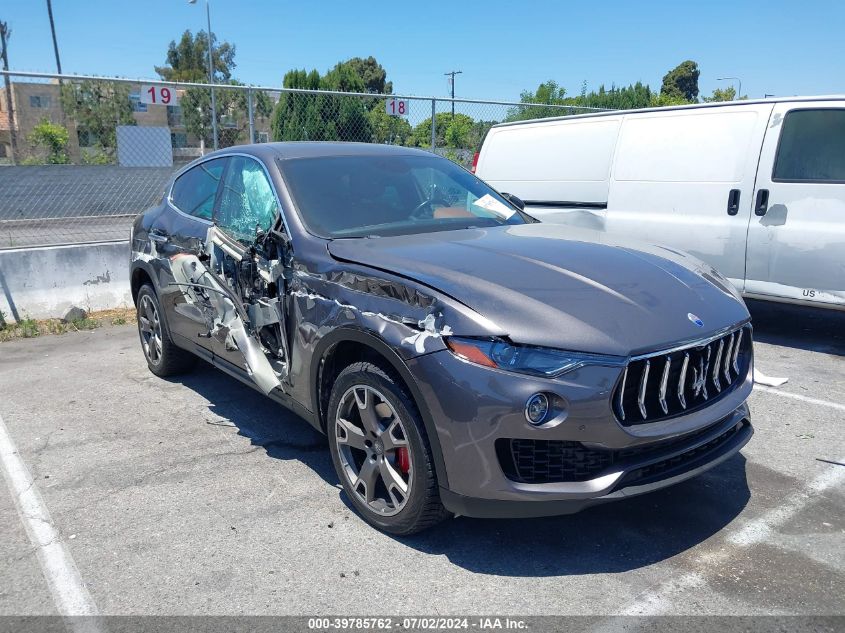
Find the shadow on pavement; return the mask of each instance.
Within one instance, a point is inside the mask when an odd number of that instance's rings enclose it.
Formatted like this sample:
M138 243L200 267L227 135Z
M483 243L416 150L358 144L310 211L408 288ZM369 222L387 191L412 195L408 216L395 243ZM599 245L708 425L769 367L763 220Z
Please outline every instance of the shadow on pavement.
M647 566L673 557L717 534L742 511L750 497L745 470L745 458L740 454L701 476L667 489L627 500L594 507L577 514L539 519L489 520L462 518L446 522L425 533L401 540L409 546L426 553L444 555L454 564L473 572L506 576L557 576L623 572Z
M746 300L747 305L751 314L755 340L759 342L837 355L845 356L845 312L820 308L753 300Z
M473 572L509 576L548 576L622 572L646 566L672 557L715 535L740 513L749 500L744 457L737 455L708 473L668 489L632 499L595 507L574 515L538 519L494 520L461 518L448 520L423 534L394 539L425 554L446 556L452 563ZM182 378L181 382L207 399L214 414L233 424L253 445L263 447L269 457L285 460L297 460L308 466L332 487L339 486L325 438L312 429L308 423L272 401L221 372L203 364L193 373ZM354 512L344 492L339 492L339 500Z

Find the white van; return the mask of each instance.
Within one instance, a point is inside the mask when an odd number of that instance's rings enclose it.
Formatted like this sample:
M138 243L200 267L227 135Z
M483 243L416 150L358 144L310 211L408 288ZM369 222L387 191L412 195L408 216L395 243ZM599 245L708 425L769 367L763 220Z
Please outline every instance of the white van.
M491 128L478 157L476 174L499 190L522 198L529 213L544 221L576 225L682 249L713 265L733 281L746 297L845 309L845 96L731 102L629 111L624 111L502 124Z

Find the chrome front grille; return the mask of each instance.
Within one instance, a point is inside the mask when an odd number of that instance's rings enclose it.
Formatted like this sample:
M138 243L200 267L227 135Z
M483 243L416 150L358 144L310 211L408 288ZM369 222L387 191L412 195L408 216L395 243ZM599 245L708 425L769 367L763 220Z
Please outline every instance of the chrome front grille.
M616 415L623 427L654 422L697 409L716 399L736 386L746 375L751 353L751 328L747 325L722 335L675 349L634 358L627 365L614 393L613 406Z

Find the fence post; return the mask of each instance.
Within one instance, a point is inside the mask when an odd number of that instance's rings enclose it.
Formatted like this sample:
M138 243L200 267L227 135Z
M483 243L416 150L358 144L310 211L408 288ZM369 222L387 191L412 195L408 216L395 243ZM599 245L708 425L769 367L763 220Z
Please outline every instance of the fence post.
M436 110L436 99L432 98L431 119L431 149L433 153L436 148L436 122L435 124L436 116L435 118Z
M253 98L252 89L248 87L247 92L249 128L249 144L255 143L254 124Z

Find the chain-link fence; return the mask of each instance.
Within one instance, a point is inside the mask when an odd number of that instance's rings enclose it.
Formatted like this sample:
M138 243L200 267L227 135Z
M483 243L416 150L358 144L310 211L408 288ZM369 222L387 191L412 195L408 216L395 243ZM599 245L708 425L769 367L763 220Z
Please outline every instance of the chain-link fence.
M0 248L126 239L133 215L157 203L170 176L188 162L217 147L276 141L351 141L399 145L430 149L469 168L489 128L499 122L584 113L595 108L412 96L384 95L226 85L195 84L36 73L2 72L4 83L0 85Z

